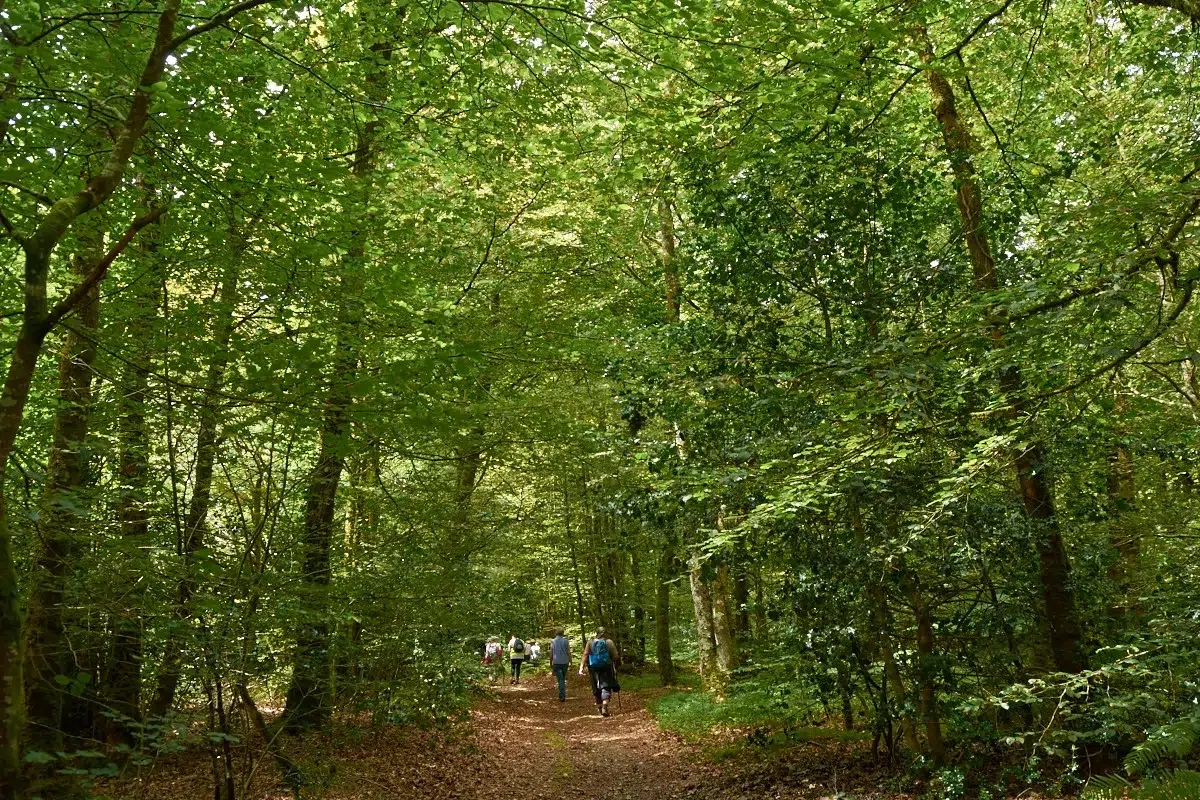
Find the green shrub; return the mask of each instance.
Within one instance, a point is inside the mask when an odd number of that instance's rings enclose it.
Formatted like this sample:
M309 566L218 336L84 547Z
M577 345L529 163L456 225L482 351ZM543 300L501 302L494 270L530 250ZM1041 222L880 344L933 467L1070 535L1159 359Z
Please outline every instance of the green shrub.
M674 691L649 701L650 710L662 728L692 739L699 739L714 733L735 731L742 734L746 744L764 748L771 748L816 739L864 739L868 734L820 727L813 724L823 712L821 705L806 692L789 685L770 685L753 680L733 685L727 698L723 702L702 691L692 690Z

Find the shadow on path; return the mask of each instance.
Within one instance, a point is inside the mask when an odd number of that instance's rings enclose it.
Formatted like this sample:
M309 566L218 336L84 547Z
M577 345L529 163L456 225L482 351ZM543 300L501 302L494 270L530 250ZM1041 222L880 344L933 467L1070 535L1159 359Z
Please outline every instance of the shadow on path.
M571 674L567 702L559 702L553 677L539 675L523 680L519 686L498 685L496 698L477 703L472 713L477 745L496 763L512 765L512 774L499 780L510 790L514 779L541 787L540 796L617 800L691 796L688 764L689 748L659 730L645 707L643 698L633 692L621 692L610 704L611 716L599 717L586 678Z

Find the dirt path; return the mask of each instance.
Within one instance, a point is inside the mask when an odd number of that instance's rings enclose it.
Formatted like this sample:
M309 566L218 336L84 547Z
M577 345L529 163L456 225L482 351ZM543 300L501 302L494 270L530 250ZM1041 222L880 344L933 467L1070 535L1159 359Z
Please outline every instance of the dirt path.
M862 743L812 742L772 756L741 748L734 756L718 761L698 748L660 730L645 707L646 697L637 692L623 691L609 718L598 717L586 679L572 674L567 702L558 702L553 678L541 676L525 681L518 687L498 686L496 698L477 703L472 713L475 747L493 775L518 775L538 788L539 797L555 800L712 800L823 800L851 796L863 800L905 800L907 795L889 790L887 769L867 758ZM512 798L511 783L499 777L494 784L471 796L495 800ZM462 787L460 782L449 791L451 796Z
M813 800L852 795L859 800L904 798L883 788L889 780L881 768L864 760L861 746L814 742L768 757L744 748L721 762L658 728L645 707L646 697L639 692L623 691L607 719L597 715L586 679L571 674L567 701L560 704L551 675L529 676L518 687L500 683L472 708L470 724L446 730L372 725L340 720L330 732L285 743L289 754L302 768L308 783L303 800L395 800L399 798L451 800L507 800L528 795L545 800ZM192 747L157 759L96 787L98 796L131 800L212 800L213 765L203 748ZM290 798L271 759L264 756L262 742L253 737L233 748L236 800L286 800Z
M500 686L497 699L479 702L472 714L478 748L495 764L508 764L542 788L541 797L599 800L622 800L651 797L661 800L691 795L696 771L686 765L696 754L673 737L659 731L638 693L624 692L614 698L608 719L598 716L586 679L571 675L566 703L558 700L553 677L539 676L522 681L521 686ZM482 796L511 797L507 782L500 777L498 790Z

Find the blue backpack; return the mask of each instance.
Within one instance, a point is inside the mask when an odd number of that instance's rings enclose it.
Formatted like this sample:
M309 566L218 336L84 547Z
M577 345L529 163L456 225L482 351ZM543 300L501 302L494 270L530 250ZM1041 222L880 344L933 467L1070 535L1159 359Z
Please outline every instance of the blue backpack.
M588 662L590 667L599 667L611 665L611 656L606 641L598 638L592 641Z

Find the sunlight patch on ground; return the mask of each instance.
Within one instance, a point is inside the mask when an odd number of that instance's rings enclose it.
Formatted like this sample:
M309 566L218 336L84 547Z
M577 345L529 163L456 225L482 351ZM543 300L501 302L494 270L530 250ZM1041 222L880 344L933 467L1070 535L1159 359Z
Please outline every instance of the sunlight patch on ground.
M582 721L599 721L604 719L595 713L590 713L582 715L553 720L549 721L553 724L560 725L580 723Z
M646 737L643 733L634 731L625 733L615 732L603 732L584 736L579 738L578 741L593 743L608 742L641 741Z

